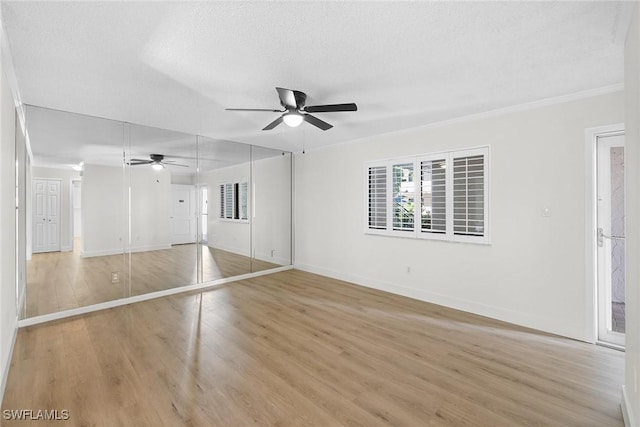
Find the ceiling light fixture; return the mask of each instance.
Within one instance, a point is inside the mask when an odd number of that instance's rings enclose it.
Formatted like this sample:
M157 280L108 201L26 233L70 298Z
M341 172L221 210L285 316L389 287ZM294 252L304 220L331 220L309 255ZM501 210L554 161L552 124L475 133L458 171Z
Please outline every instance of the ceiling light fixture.
M158 163L153 163L152 166L153 169L157 171L159 171L163 169L164 167L162 164Z
M302 122L304 117L300 114L296 112L290 112L283 115L283 119L285 123L286 124L291 127L295 127L299 126Z

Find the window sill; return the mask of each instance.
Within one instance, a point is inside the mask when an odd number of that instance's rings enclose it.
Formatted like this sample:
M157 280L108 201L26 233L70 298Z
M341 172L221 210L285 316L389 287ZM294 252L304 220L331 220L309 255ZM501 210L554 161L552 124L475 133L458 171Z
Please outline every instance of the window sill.
M364 233L365 235L378 236L427 241L435 241L451 243L456 243L478 245L491 246L491 241L489 237L484 237L476 239L466 236L451 237L446 235L422 233L418 234L414 231L409 232L391 231L382 230L378 231L366 229Z

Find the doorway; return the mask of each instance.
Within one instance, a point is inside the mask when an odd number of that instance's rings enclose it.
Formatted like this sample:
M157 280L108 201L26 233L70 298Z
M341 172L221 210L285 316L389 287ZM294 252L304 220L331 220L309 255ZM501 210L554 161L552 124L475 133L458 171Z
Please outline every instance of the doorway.
M54 179L32 179L32 214L33 218L32 249L32 253L52 252L61 250L60 236L60 213L61 181Z
M196 239L196 225L197 211L195 202L196 200L196 190L194 185L188 185L172 184L171 188L172 194L171 228L172 230L172 244L182 244L195 243Z
M624 347L625 341L625 214L624 151L624 132L613 132L596 136L596 264L598 341Z
M204 245L208 243L208 186L200 187L200 225L201 241Z
M79 252L81 249L82 227L81 194L81 181L73 180L72 183L72 191L71 204L72 210L73 250Z

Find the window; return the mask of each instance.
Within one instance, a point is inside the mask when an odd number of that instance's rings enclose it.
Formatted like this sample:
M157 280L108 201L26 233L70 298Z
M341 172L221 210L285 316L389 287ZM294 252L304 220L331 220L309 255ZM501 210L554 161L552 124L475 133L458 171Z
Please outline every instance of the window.
M386 186L387 176L386 167L382 166L377 167L372 167L368 169L368 225L369 229L386 229L386 222L387 214L386 210L387 200L387 195Z
M248 221L248 184L245 180L240 182L235 182L220 184L219 187L220 205L219 216L221 219Z
M366 233L432 239L485 243L489 243L488 224L488 175L489 147L483 147L474 149L455 151L390 160L371 162L366 165L367 199Z
M446 227L446 160L442 158L430 160L424 160L420 161L421 179L420 183L421 187L421 233L446 233Z
M413 163L405 163L403 164L396 164L392 166L393 175L393 230L404 231L414 231L414 211L415 193L414 188Z

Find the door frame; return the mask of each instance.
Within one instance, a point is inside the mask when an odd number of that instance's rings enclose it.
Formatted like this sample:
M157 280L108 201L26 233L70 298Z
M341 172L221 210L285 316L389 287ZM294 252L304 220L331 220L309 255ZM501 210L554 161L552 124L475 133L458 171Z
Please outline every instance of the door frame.
M584 232L585 238L585 279L586 283L585 314L585 328L584 335L587 342L609 345L608 343L600 343L598 339L598 285L597 262L597 176L597 141L599 137L617 135L626 133L624 123L619 123L589 128L585 129L585 228Z

